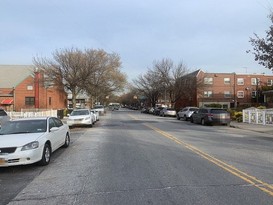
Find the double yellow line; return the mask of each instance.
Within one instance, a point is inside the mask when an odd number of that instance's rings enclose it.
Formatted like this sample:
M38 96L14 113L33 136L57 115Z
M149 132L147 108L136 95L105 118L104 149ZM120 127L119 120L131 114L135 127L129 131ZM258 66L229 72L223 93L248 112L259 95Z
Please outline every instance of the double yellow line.
M272 196L273 196L273 186L258 179L240 170L235 167L228 164L212 156L189 144L184 142L168 133L161 130L148 124L143 124L147 127L159 133L165 137L179 144L184 146L188 149L200 156L204 158L218 166L230 173L240 178L248 183L253 186Z

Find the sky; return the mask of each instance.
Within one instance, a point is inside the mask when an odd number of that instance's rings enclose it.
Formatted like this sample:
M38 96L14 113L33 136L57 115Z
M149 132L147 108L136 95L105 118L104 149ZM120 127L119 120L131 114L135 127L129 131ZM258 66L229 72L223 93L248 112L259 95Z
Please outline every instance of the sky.
M121 70L127 75L129 80L136 79L139 75L144 74L153 66L153 62L165 59L170 59L176 64L181 62L193 71L199 69L209 72L264 73L272 75L272 71L261 66L254 60L254 55L245 52L252 48L249 41L250 37L254 37L254 33L261 37L265 37L265 32L271 24L268 16L272 10L273 1L268 0L149 0L22 0L0 0L0 65L32 65L34 56L52 58L52 54L57 50L70 48L87 49L102 49L109 53L116 53L120 55L122 64Z

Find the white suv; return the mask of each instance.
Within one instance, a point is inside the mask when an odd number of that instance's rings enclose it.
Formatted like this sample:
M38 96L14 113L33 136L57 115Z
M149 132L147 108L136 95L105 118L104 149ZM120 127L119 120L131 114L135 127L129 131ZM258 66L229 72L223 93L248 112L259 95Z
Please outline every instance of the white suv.
M180 120L181 118L185 120L186 122L189 118L190 120L190 118L194 111L198 110L200 108L196 107L186 107L182 109L177 113L177 119Z

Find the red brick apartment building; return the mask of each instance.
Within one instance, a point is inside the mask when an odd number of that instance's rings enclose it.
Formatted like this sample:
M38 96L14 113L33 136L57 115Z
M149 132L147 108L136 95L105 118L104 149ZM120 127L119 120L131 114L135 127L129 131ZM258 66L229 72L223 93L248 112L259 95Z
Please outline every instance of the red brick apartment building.
M189 99L180 99L182 100L176 104L186 106L192 105L200 107L211 104L221 104L223 108L229 108L241 106L250 106L259 104L263 104L269 106L273 105L272 91L273 87L273 75L257 74L248 74L226 73L206 73L201 70L198 70L194 72L189 74L182 79L186 80L190 76L191 79L194 75L196 91L192 93L192 97Z
M63 109L67 107L67 95L65 91L53 86L46 86L43 80L43 76L39 73L34 71L34 67L30 65L0 65L0 107L8 111L20 111L23 109Z

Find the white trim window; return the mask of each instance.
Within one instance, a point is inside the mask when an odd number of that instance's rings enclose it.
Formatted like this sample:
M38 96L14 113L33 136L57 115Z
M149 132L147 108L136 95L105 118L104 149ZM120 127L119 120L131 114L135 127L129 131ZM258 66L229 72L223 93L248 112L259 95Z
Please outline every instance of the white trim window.
M229 91L224 91L224 98L231 98L231 92Z
M207 98L212 97L212 91L204 91L204 97Z
M224 78L224 84L230 84L231 83L230 78Z
M254 98L256 98L257 92L258 91L252 91L251 93L251 97Z
M268 79L267 82L267 86L272 86L273 84L273 80L272 79Z
M251 85L259 85L260 83L260 78L251 78Z
M33 86L31 85L27 85L27 90L33 90Z
M237 85L244 85L244 78L237 78Z
M240 98L244 98L244 91L237 91L237 97Z
M204 84L213 84L213 78L211 77L205 77L204 80Z

